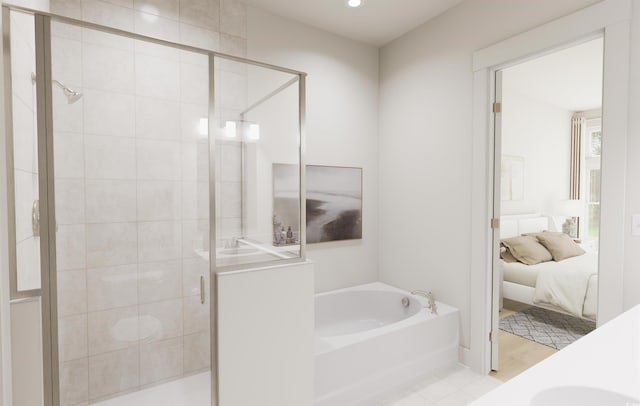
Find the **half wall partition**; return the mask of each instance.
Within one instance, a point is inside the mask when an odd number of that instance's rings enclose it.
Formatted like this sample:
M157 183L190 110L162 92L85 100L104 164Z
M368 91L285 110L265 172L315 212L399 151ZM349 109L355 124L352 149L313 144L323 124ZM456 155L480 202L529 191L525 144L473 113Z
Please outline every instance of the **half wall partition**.
M4 6L3 17L7 96L7 133L13 154L8 166L13 195L9 197L13 222L12 299L41 298L44 405L124 404L121 400L143 405L157 402L146 395L148 387L157 391L160 385L192 385L184 405L217 405L217 369L216 358L216 273L245 268L304 259L304 174L303 169L304 73L12 6ZM274 164L290 167L285 200L291 209L284 225L274 220Z

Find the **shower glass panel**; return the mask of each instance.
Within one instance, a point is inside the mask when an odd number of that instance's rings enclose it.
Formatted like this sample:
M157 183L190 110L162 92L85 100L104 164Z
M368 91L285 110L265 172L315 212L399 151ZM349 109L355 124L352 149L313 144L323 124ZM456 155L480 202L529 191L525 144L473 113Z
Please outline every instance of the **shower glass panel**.
M300 90L299 75L227 59L217 56L215 60L216 106L216 188L217 192L216 217L216 266L223 267L296 258L301 257L301 216L300 209L301 197L300 164L301 155Z
M187 395L197 398L188 404L210 405L209 232L209 151L207 125L209 98L209 57L205 55L54 21L51 28L52 52L54 161L57 231L57 292L60 393L62 405L92 404L107 399L125 396L131 404L152 404L136 391L168 381L200 379L196 389Z
M13 131L8 131L11 153L7 162L10 182L9 188L13 187L14 195L14 203L10 209L10 234L15 240L15 250L11 250L11 267L16 270L12 275L12 294L13 298L28 295L28 291L37 291L41 288L40 273L39 190L38 171L37 112L35 88L33 77L36 71L35 50L34 16L19 12L11 12L9 19L10 34L11 87L7 102L10 103L12 113L9 121Z

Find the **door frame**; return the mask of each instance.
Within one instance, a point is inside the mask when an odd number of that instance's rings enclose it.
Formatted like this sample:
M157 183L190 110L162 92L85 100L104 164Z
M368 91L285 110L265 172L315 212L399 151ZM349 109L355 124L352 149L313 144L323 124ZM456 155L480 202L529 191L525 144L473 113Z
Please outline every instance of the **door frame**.
M495 99L495 72L511 65L599 36L604 36L603 115L603 132L607 133L607 152L602 161L602 192L601 237L599 267L608 271L599 277L598 323L602 324L623 312L623 277L625 201L619 197L625 195L626 155L628 116L629 55L632 0L606 0L475 52L473 56L473 118L472 175L471 258L471 286L481 287L471 290L471 350L464 361L477 371L487 374L491 369L491 348L492 316L496 311L492 292L495 275L492 264L494 250L491 223L494 207L494 120L491 107Z

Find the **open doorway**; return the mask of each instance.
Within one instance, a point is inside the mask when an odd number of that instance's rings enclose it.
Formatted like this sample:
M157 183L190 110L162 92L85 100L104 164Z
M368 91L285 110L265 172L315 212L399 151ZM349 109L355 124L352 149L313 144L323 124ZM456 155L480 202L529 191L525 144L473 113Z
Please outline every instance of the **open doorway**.
M494 315L494 326L499 325L498 339L492 342L492 366L494 376L505 381L534 365L594 329L597 316L598 258L600 218L600 164L602 136L603 38L597 38L496 71L496 100L499 104L495 124L495 165L497 169L494 184L494 211L501 222L494 235L494 275L498 276L500 300L499 313Z

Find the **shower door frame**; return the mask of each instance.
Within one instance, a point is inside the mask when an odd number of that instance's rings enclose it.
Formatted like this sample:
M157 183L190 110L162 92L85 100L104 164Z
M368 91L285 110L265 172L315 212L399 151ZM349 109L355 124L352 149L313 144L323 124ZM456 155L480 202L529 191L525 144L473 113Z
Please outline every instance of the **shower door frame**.
M234 271L239 267L216 267L216 224L215 155L216 151L215 86L215 58L221 58L290 74L297 76L298 82L299 157L300 217L300 248L299 257L246 264L245 266L253 268L266 265L306 262L306 179L305 175L306 73L300 71L218 52L155 38L97 24L6 3L2 5L3 22L9 21L11 10L33 15L35 24L36 77L44 79L36 81L37 145L40 210L40 239L41 289L22 292L22 296L37 298L41 296L43 368L43 406L60 406L58 337L55 197L54 156L53 142L52 61L51 25L53 21L137 40L204 55L208 57L209 99L208 119L209 211L210 337L211 361L211 406L219 406L219 375L217 357L218 334L217 323L218 294L217 287L217 276L226 271ZM11 57L10 48L5 48L4 62L5 68L5 99L10 98L11 86ZM10 145L13 139L12 107L10 102L5 105L7 122L5 131ZM9 215L15 208L15 192L9 188ZM3 41L10 38L9 24L3 25ZM10 270L12 283L17 271L14 260ZM14 182L10 172L8 182Z

